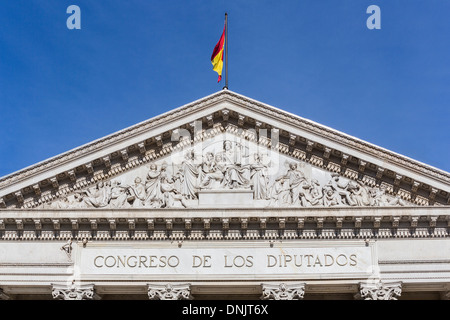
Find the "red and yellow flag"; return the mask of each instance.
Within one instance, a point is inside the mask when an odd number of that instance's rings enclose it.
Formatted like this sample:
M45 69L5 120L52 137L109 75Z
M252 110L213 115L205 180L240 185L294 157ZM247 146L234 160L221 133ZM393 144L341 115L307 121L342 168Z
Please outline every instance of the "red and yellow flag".
M222 77L223 62L223 58L225 39L225 26L221 37L219 41L216 45L214 49L211 57L211 61L213 65L213 70L217 72L218 74L218 81L219 83Z

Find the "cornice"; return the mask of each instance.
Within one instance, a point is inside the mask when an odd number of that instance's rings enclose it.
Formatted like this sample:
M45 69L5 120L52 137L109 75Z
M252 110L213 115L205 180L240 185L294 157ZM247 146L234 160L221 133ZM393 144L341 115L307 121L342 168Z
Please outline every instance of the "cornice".
M173 209L85 210L5 210L0 212L0 241L63 241L72 240L83 241L124 240L173 241L196 240L260 240L337 239L450 238L450 208L438 207L403 207L401 208L333 208L333 210L322 208L312 210L304 208L296 209L218 209L212 208L177 210Z

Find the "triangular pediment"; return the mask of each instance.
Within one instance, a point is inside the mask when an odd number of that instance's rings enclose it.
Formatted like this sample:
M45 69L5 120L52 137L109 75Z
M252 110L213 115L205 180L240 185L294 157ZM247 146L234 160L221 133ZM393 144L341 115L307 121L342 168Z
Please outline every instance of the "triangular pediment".
M178 207L182 208L209 207L321 207L344 206L403 206L448 205L450 190L450 174L300 117L227 90L219 92L27 168L0 179L0 208L155 208Z

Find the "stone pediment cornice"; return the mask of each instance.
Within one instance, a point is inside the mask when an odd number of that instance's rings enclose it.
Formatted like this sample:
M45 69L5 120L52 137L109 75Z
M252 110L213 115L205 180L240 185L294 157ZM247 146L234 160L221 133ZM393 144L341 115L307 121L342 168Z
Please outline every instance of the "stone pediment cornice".
M279 130L280 136L278 151L327 170L360 179L370 177L377 183L384 182L391 185L392 192L396 194L401 190L406 190L408 200L420 205L438 204L445 205L449 204L450 184L450 174L446 172L308 120L227 90L223 90L153 118L34 165L0 179L0 207L27 207L23 204L29 202L28 207L33 207L37 204L58 198L62 193L58 192L62 185L72 185L76 189L93 184L97 181L110 178L115 175L162 156L171 150L171 145L165 150L167 139L177 128L189 128L193 121L201 120L208 128L221 121L234 121L232 127L242 129L241 134L250 128L262 128ZM336 164L330 167L329 162ZM201 139L208 138L202 135Z

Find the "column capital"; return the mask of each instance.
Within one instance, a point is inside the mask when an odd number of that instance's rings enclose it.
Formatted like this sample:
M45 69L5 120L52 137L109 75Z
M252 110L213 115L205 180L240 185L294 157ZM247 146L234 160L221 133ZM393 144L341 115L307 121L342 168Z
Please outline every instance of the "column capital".
M359 284L360 288L360 292L354 298L365 300L396 300L401 295L402 287L402 282L398 282L386 283L381 282L369 283L371 282L363 283L362 282Z
M101 298L94 292L94 284L80 285L71 284L70 286L64 285L52 284L52 295L54 299L61 300L97 300Z
M262 294L261 300L299 300L303 299L304 294L305 290L305 283L288 284L284 283L278 284L269 284L261 283L263 296Z
M148 295L150 300L188 300L193 298L190 294L190 283L184 284L173 284L169 283L164 285L162 284L148 284Z

